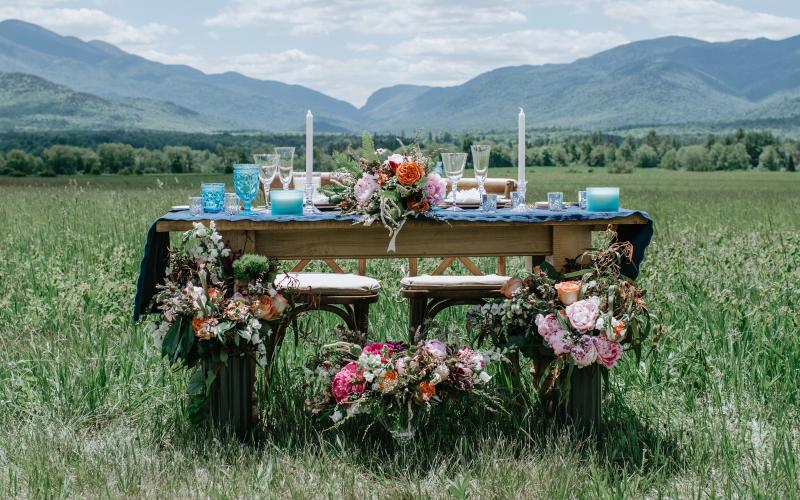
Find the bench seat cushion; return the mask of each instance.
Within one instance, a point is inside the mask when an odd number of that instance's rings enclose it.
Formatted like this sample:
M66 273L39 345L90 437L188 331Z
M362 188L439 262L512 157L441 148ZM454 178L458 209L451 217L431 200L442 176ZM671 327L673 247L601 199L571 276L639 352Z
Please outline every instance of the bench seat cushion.
M413 277L406 277L401 280L402 287L410 290L419 289L426 289L437 290L448 289L471 290L488 290L499 289L508 281L509 277L493 274L489 275L478 276L466 275L424 275Z
M329 295L360 296L375 295L380 289L380 282L372 278L355 274L317 273L305 272L298 273L281 273L276 277L275 285L279 290L300 291L309 291L316 295Z

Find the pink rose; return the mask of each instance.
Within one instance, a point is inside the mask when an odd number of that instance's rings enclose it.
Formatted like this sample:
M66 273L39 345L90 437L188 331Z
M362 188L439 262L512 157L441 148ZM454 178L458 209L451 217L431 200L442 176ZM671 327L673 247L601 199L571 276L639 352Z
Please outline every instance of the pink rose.
M557 356L570 353L574 345L567 331L563 330L559 330L550 334L545 340L553 350L555 355Z
M572 348L571 353L573 359L576 365L580 368L590 365L596 361L598 355L593 338L588 335L583 335L578 343Z
M596 322L600 312L596 299L586 299L574 303L566 307L566 313L571 325L579 332L583 333L587 333L591 331L595 328Z
M446 358L447 354L446 350L446 346L441 342L434 339L424 341L424 346L428 352L430 352L436 359L442 360Z
M332 384L332 393L337 403L339 403L347 399L350 394L362 394L365 390L366 382L363 378L356 362L351 362L346 365L333 377Z
M562 328L555 314L552 313L546 316L538 314L535 320L538 332L542 337L546 338L555 333L562 330Z
M615 342L611 342L604 337L593 337L595 346L597 353L597 362L607 368L610 369L614 367L617 361L621 356L623 351L621 345Z
M356 183L354 189L355 195L358 202L363 203L367 202L379 188L378 180L371 174L364 174Z
M376 342L366 345L361 351L366 354L373 354L380 355L386 344L382 342Z
M432 206L436 206L444 200L446 188L446 182L436 173L429 173L427 183L425 188L425 192L428 203Z

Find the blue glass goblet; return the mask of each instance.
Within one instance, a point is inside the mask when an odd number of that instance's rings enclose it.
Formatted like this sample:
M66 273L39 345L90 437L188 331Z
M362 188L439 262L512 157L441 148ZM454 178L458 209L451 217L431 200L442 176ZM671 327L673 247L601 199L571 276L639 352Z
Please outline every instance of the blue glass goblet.
M225 191L225 183L201 183L201 195L203 207L203 211L207 213L217 213L222 210Z
M252 215L252 200L257 196L260 183L259 172L259 166L256 164L234 164L234 188L236 193L242 201L243 205L242 215Z

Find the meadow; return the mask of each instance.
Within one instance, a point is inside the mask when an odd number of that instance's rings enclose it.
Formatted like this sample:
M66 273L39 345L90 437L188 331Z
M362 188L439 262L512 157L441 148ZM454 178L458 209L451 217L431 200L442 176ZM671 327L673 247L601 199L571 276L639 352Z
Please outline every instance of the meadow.
M647 210L655 220L656 233L643 264L640 282L649 290L648 301L664 326L639 365L629 356L614 370L604 404L605 436L599 443L588 443L550 426L535 398L516 398L509 414L484 414L477 409L419 432L413 445L400 449L379 432L322 432L304 410L300 368L306 350L288 341L276 366L271 388L260 400L267 436L253 446L224 441L190 425L186 413L186 372L167 366L141 327L131 322L131 306L147 227L159 214L198 190L200 176L88 176L48 179L0 179L0 297L0 497L373 497L494 498L615 497L796 497L800 476L800 174L765 172L678 172L653 169L626 175L536 167L529 173L530 199L544 199L547 191L561 190L572 200L577 189L589 185L620 185L625 207ZM374 261L367 271L384 282L381 302L372 308L371 331L375 337L403 337L407 306L397 295L402 268L396 261ZM325 315L312 315L302 323L306 337L325 336L335 320ZM463 308L440 316L446 331L463 331Z

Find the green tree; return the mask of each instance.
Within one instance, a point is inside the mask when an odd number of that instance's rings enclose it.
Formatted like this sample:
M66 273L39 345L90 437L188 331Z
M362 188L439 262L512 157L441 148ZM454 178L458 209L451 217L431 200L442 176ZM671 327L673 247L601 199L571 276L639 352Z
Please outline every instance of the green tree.
M676 170L680 168L680 166L677 160L676 149L668 149L663 155L660 162L659 166L662 168L672 170Z
M725 169L730 170L746 170L750 168L750 158L743 143L737 143L726 147L724 160L725 164Z
M647 144L642 144L636 151L634 158L634 165L640 168L656 168L659 164L659 159L656 150L651 146Z
M744 134L744 142L747 152L751 159L751 164L754 168L758 166L760 162L760 155L767 146L775 144L775 137L770 132L762 131L751 131Z
M764 148L759 157L758 167L761 169L771 171L780 171L785 165L785 161L779 150L774 145L769 145Z
M126 169L131 172L135 165L135 159L133 147L127 144L117 143L106 143L98 145L97 154L100 161L100 167L103 172L116 173Z
M14 149L5 154L4 167L5 173L12 176L25 176L33 174L41 163L39 159L28 153L19 149Z
M694 171L706 171L710 170L710 166L706 148L701 145L691 145L681 147L676 154L678 165L685 170Z

